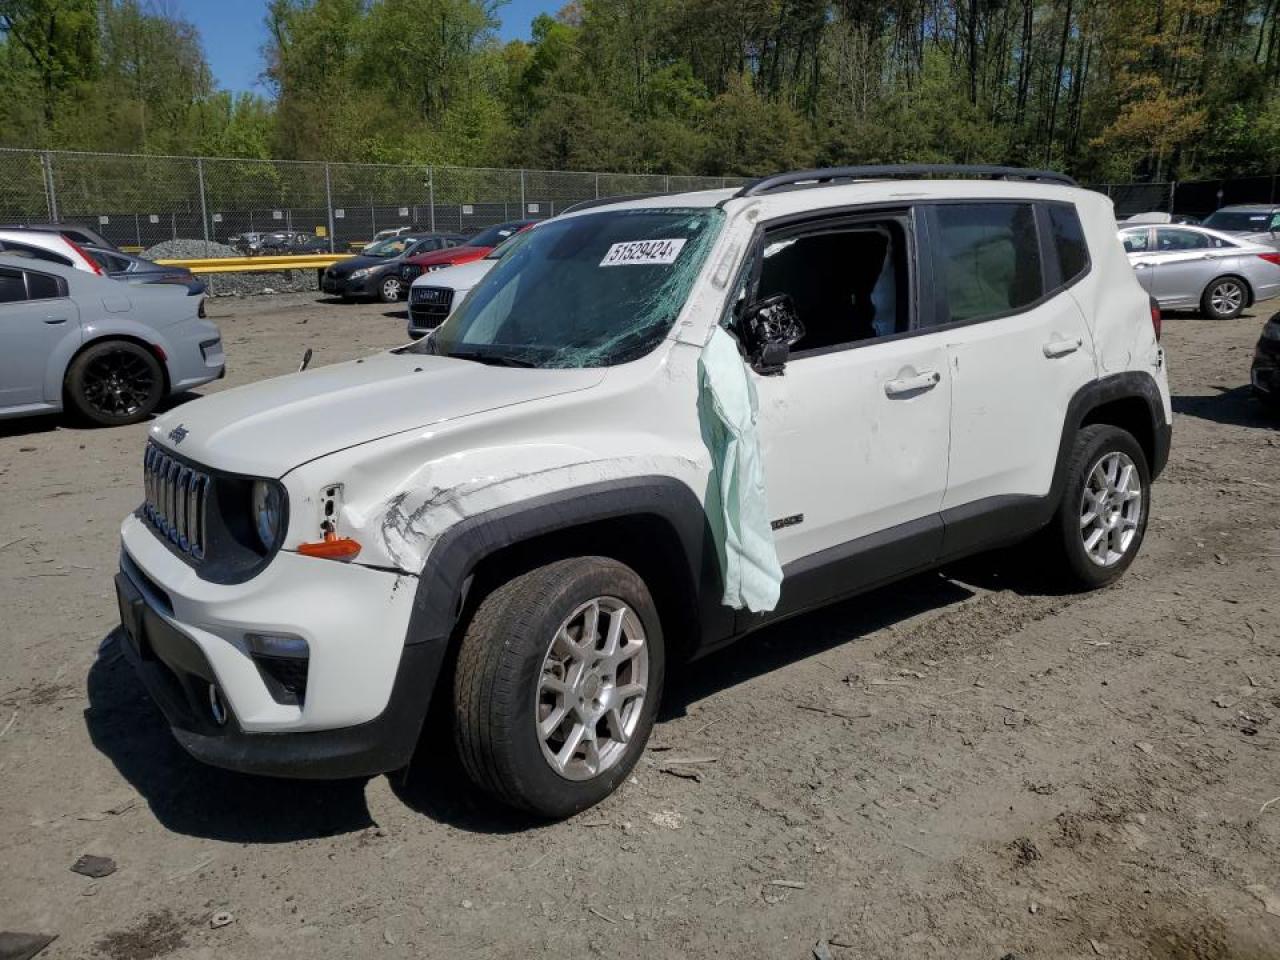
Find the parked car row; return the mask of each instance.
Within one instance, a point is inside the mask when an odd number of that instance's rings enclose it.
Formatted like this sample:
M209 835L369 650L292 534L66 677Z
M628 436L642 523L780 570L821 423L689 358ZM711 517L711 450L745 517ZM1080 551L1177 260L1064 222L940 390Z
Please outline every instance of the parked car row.
M319 254L331 252L330 238L310 233L287 231L250 232L234 235L228 238L229 245L245 256L272 255L270 256Z
M167 267L121 252L93 231L43 224L0 229L0 419L61 411L68 407L89 423L116 426L146 419L166 396L185 391L225 375L225 360L218 326L204 318L205 284L184 268Z

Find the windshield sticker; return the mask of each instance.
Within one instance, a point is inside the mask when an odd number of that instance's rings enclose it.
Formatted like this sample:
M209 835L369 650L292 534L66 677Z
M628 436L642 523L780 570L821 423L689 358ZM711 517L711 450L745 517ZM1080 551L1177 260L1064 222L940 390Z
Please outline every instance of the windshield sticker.
M687 241L682 239L658 239L617 243L612 245L600 263L601 268L623 265L669 265L674 263Z

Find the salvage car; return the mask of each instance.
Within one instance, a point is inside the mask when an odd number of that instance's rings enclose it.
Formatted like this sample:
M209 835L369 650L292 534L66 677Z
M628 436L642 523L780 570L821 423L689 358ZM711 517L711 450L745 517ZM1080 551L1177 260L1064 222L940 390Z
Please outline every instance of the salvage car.
M61 234L76 244L111 249L119 248L92 228L79 224L63 223L18 222L12 223L0 224L0 230L26 230L47 233Z
M1255 395L1275 409L1280 411L1280 312L1268 319L1257 344L1251 370L1251 384Z
M479 280L485 276L496 262L512 250L528 236L528 230L510 237L479 260L430 272L415 279L409 289L407 333L411 339L418 339L441 324L462 301Z
M1033 537L1067 584L1086 590L1114 582L1135 561L1148 526L1151 485L1167 461L1173 422L1157 314L1116 241L1112 202L1059 174L1001 167L885 167L797 171L730 189L601 202L547 221L495 265L432 336L388 352L221 392L174 410L152 425L142 457L142 503L124 520L117 588L125 651L186 751L211 764L259 774L326 778L375 774L407 766L429 715L449 724L466 773L495 798L545 817L565 817L599 802L627 778L646 746L668 676L688 661L769 624L975 552Z
M409 287L415 279L424 274L480 260L509 238L539 222L534 220L521 220L495 225L469 238L463 244L432 252L427 252L406 257L400 268L400 275L404 288Z
M1163 310L1196 309L1211 319L1233 319L1247 307L1280 295L1280 250L1211 229L1191 226L1141 226L1120 230L1119 236L1139 280Z
M186 267L160 264L142 257L115 250L93 246L87 246L82 249L102 267L105 274L113 279L136 284L168 283L183 286L191 296L203 296L207 290L207 284L196 276Z
M99 275L103 272L98 262L73 240L59 233L25 230L0 230L0 252L43 260Z
M364 253L337 261L322 271L320 279L321 290L325 293L345 299L370 298L389 303L398 302L408 284L402 281L399 269L407 257L447 250L461 245L465 241L460 235L432 234L417 235L403 234L380 241L365 248Z
M1276 246L1280 241L1280 204L1241 204L1223 207L1208 216L1203 223L1205 227L1225 233L1236 235L1245 240Z
M225 360L218 326L198 315L204 298L189 296L181 285L132 286L66 266L0 253L0 419L71 410L90 423L107 426L130 424L147 418L165 397L187 391L224 375Z

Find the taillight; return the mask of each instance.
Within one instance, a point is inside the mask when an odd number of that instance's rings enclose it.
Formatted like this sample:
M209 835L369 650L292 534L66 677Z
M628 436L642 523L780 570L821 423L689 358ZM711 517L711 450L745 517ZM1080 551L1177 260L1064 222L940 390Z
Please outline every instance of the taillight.
M1257 255L1262 259L1277 266L1280 266L1280 252L1275 253L1269 253Z
M1152 324L1157 342L1160 341L1162 333L1162 315L1158 303L1154 297L1149 299L1150 311L1150 315Z
M94 273L100 276L104 275L101 267L97 260L77 244L68 236L64 234L63 238L71 247L75 252L81 256L92 269Z

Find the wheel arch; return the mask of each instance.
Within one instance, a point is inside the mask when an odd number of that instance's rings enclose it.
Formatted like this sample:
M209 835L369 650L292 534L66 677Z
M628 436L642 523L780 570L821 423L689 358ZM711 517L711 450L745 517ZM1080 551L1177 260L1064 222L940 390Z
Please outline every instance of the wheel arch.
M171 379L166 355L162 347L135 334L123 332L103 332L94 335L91 339L83 341L66 360L62 367L59 383L61 401L65 410L67 403L67 382L71 368L77 358L90 348L107 342L120 341L129 342L142 347L156 359L161 368L165 398L171 393Z

